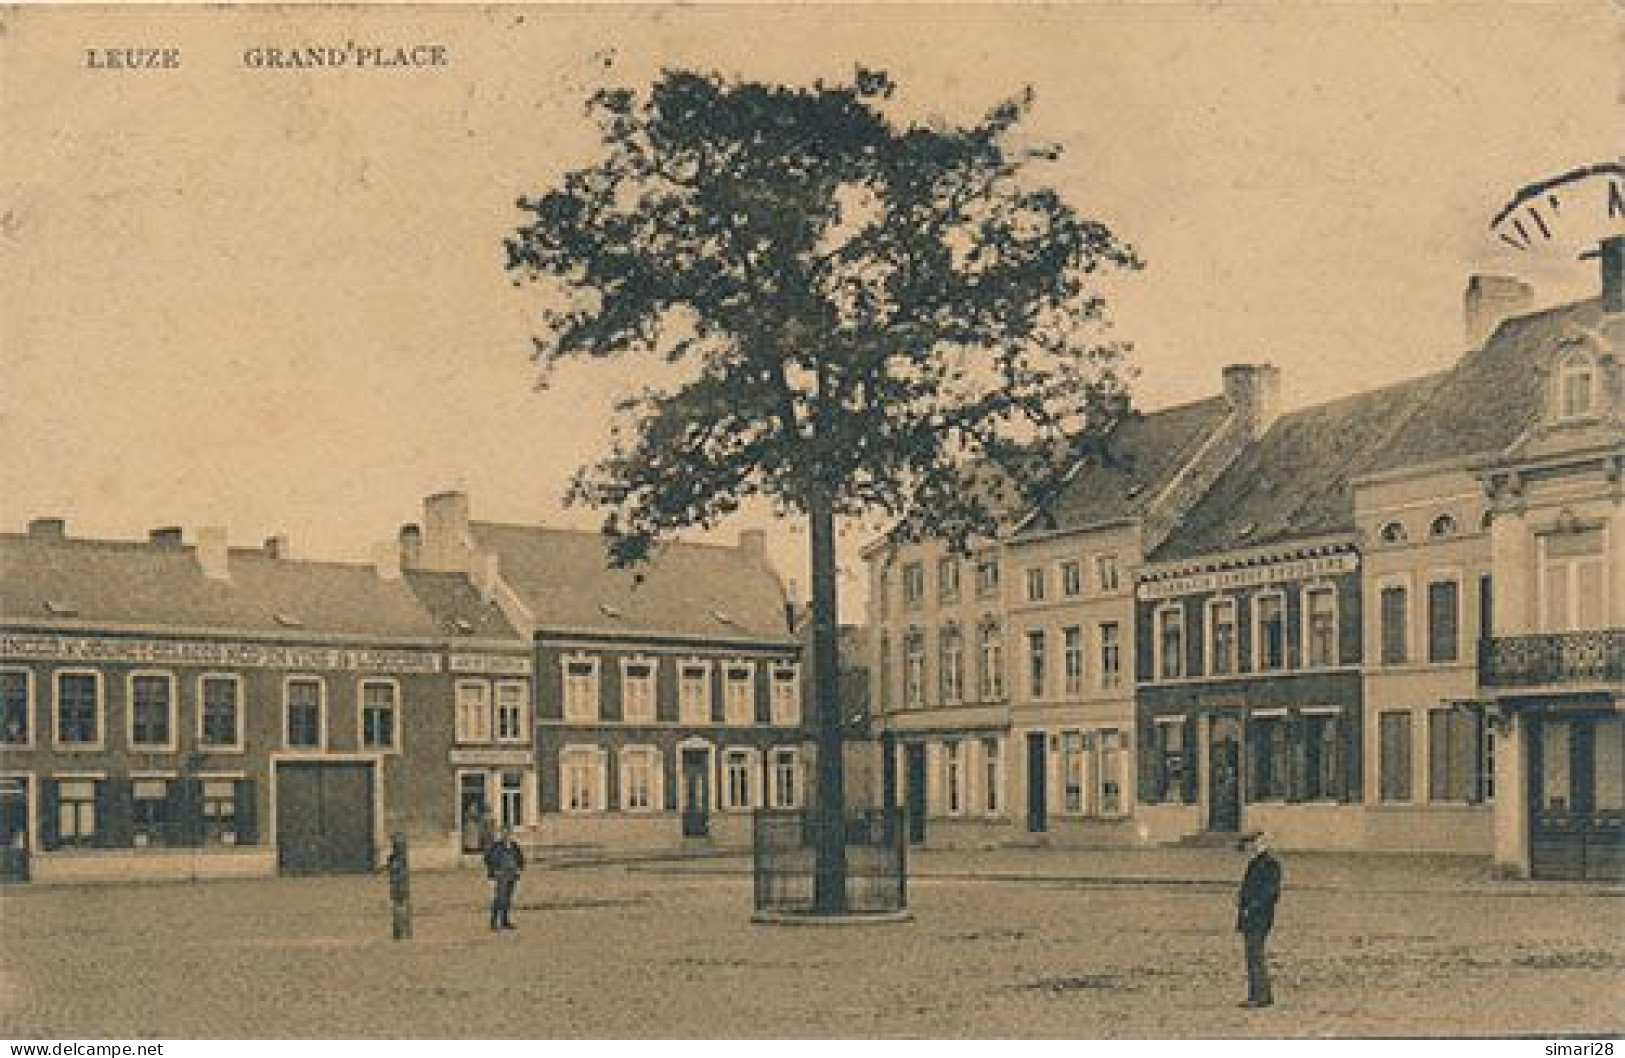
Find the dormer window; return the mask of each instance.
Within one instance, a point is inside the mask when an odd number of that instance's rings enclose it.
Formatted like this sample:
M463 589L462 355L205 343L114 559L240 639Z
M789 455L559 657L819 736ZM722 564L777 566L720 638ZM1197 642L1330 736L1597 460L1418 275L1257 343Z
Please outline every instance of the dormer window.
M1404 525L1396 521L1383 524L1379 531L1379 539L1385 544L1396 544L1406 542L1407 534Z
M1596 366L1591 357L1583 351L1576 350L1571 352L1560 361L1557 377L1557 387L1558 417L1562 419L1580 418L1593 413L1596 393Z
M1458 528L1456 520L1450 514L1441 514L1430 523L1429 535L1434 538L1444 538L1456 535Z

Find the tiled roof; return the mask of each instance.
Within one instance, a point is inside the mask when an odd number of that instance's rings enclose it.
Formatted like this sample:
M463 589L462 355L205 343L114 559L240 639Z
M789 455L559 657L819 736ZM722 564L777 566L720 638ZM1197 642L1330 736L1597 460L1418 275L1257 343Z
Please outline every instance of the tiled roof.
M0 534L0 621L10 624L69 621L81 625L106 624L250 632L421 638L440 636L440 631L403 578L384 580L371 566L272 558L260 550L230 549L227 579L205 577L191 546L162 546L145 542L101 541Z
M442 633L449 636L474 637L486 639L511 639L524 646L524 640L508 621L495 603L483 601L467 576L459 573L430 572L412 570L404 574L407 583Z
M1398 431L1448 376L1433 375L1282 415L1259 440L1246 446L1151 556L1152 561L1173 559L1353 530L1354 524L1351 481L1372 469Z
M1481 350L1467 354L1444 378L1369 468L1371 472L1426 465L1501 451L1523 434L1539 417L1543 396L1539 368L1543 355L1555 348L1569 326L1596 327L1602 318L1600 301L1593 299L1511 319L1500 326Z
M1117 519L1138 517L1189 461L1232 411L1225 397L1216 397L1126 418L1110 433L1100 454L1086 457L1067 479L1048 508L1049 519L1032 523L1032 528L1066 530Z
M676 543L660 548L649 562L629 570L610 568L604 538L599 533L472 521L469 528L478 549L498 554L501 577L520 597L541 628L625 634L668 635L692 638L793 642L788 624L784 589L776 573L735 547Z

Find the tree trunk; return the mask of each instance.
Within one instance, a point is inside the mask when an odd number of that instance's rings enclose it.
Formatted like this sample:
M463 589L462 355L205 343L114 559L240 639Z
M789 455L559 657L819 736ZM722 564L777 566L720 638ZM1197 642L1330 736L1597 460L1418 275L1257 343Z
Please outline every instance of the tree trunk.
M832 504L820 493L809 504L811 567L812 668L817 765L816 800L814 808L815 858L815 909L820 914L843 914L846 909L846 885L843 720L839 691L835 534Z

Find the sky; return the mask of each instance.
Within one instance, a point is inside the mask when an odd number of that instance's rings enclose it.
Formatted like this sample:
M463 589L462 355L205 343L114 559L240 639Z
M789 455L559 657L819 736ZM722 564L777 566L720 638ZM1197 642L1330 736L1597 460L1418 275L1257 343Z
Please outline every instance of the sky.
M892 72L902 114L966 122L1030 84L1037 95L1025 134L1065 150L1040 176L1135 245L1148 267L1107 284L1114 335L1135 343L1136 403L1150 409L1214 394L1223 364L1268 361L1282 368L1285 404L1296 407L1449 366L1462 352L1461 290L1472 271L1516 273L1533 282L1542 305L1593 293L1594 266L1510 250L1489 237L1489 220L1519 187L1564 170L1620 157L1622 40L1617 14L1602 4L890 6L10 9L0 15L0 531L46 515L66 517L72 536L139 537L156 525L225 526L234 544L285 533L298 557L362 559L438 489L467 489L476 518L593 527L597 514L560 505L569 472L604 451L613 396L638 383L635 366L566 368L540 391L529 358L537 297L503 272L502 238L524 219L513 204L591 158L595 142L581 103L600 84L646 85L664 66L799 83L846 77L858 63ZM445 46L446 66L416 69L254 70L247 50L345 44ZM713 536L764 525L785 577L806 585L801 528L752 514ZM179 70L87 69L87 48L179 48ZM843 568L855 575L865 526L846 533Z

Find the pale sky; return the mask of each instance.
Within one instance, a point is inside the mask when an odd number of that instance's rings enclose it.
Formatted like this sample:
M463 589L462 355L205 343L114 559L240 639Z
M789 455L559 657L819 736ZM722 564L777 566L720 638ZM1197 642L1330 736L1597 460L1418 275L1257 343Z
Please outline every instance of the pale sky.
M1593 292L1593 266L1499 254L1486 224L1519 186L1620 154L1620 31L1616 12L1601 4L866 7L10 10L0 22L0 529L19 529L31 516L66 516L71 535L136 537L161 524L226 526L234 544L286 532L300 557L363 558L436 489L466 487L478 518L594 526L597 515L558 504L569 471L603 450L608 402L637 370L567 370L547 392L531 389L529 293L502 271L501 238L521 220L513 199L543 189L594 146L581 102L598 83L646 84L663 65L798 82L846 77L856 62L892 72L904 112L966 120L1030 83L1038 93L1029 133L1066 149L1045 177L1139 248L1149 267L1110 286L1116 334L1136 342L1140 405L1151 408L1213 394L1224 363L1268 360L1283 368L1286 403L1297 406L1445 367L1461 353L1461 290L1471 270L1514 271L1536 282L1542 304ZM445 44L449 66L414 70L251 70L246 49L345 44ZM85 69L87 47L180 47L180 71ZM804 587L804 535L771 525L782 570Z

